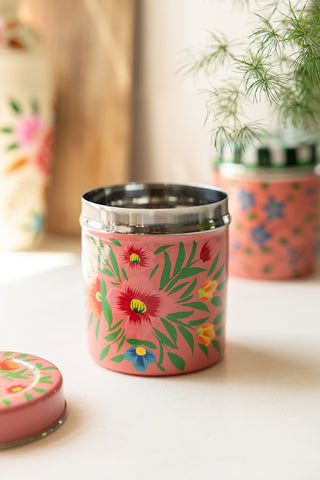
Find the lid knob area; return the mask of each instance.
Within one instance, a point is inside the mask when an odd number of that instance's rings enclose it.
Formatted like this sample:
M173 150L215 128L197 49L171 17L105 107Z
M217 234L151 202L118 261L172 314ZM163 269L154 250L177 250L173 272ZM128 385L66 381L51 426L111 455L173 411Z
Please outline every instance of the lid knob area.
M67 412L67 407L64 397L62 375L58 368L46 360L36 356L32 356L28 354L9 351L0 351L0 449L16 446L46 436L60 426L66 418Z

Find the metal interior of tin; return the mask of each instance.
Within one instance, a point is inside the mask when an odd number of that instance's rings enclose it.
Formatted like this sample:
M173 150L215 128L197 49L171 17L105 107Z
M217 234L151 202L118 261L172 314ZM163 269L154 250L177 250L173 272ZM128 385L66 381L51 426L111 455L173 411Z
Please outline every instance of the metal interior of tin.
M228 206L227 194L219 189L208 186L150 183L145 184L129 183L92 190L84 194L82 200L82 213L80 219L81 226L92 230L113 233L140 234L168 234L191 233L211 230L227 226L230 221Z

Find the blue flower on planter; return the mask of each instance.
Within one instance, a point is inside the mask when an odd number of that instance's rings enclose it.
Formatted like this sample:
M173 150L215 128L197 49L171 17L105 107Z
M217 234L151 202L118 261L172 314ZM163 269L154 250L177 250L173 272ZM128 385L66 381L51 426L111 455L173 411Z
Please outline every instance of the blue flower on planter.
M269 197L269 200L265 207L265 209L266 215L268 219L275 219L279 218L279 219L283 218L283 213L284 203L278 202L272 197Z
M267 232L263 225L261 225L261 226L253 228L251 232L251 236L253 241L259 245L262 246L265 242L271 238L271 234Z
M140 345L131 347L125 352L124 357L126 360L132 362L134 367L138 371L143 372L147 370L149 364L155 362L156 358L154 354L149 350Z
M241 207L243 211L249 210L250 208L254 206L255 202L254 194L251 193L244 190L241 190L238 196L238 198L241 203Z
M305 194L308 196L312 196L316 194L317 194L318 190L317 187L307 187L305 190Z
M232 241L231 243L231 247L235 250L240 250L242 246L240 242L238 241Z

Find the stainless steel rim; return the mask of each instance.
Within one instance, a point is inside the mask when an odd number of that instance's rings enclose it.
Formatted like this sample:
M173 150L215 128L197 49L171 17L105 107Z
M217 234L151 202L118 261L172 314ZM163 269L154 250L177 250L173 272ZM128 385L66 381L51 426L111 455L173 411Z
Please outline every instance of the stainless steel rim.
M82 227L101 232L127 234L184 234L214 230L225 227L230 223L230 217L228 211L228 197L226 193L215 187L191 184L187 185L160 183L131 183L95 189L87 192L82 196L82 210L80 221Z
M2 444L0 444L0 450L1 450L14 447L23 445L45 437L52 433L56 430L63 424L66 419L68 415L68 410L67 403L65 403L65 407L63 412L62 414L56 422L44 431L38 434L13 442Z

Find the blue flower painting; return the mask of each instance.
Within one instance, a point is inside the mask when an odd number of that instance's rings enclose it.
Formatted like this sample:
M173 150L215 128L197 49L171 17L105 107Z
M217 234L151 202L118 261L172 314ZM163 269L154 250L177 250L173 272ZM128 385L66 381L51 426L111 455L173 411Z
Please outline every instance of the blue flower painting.
M251 232L251 236L253 241L260 246L264 245L265 242L271 238L271 234L265 229L263 225L261 225L261 226L253 228Z
M278 202L272 197L269 197L268 203L265 205L265 209L266 215L269 220L274 219L279 219L283 218L283 213L284 203Z
M241 190L238 196L238 200L239 200L241 204L241 208L243 211L247 211L248 210L255 205L255 201L254 194L246 191L245 190Z
M155 362L156 358L154 354L149 350L141 346L133 346L126 351L124 357L126 360L132 362L134 367L138 371L143 372L147 370L149 364Z

